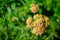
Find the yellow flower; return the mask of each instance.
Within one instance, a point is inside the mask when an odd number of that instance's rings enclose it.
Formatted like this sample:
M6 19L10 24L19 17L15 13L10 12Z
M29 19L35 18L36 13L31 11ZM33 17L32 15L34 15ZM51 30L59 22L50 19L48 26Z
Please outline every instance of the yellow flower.
M43 28L40 28L40 30L38 32L39 35L42 35L44 33L45 29L46 28L41 27Z
M38 11L39 7L39 6L35 4L31 4L30 6L31 6L30 10L32 13L36 13Z
M38 28L33 28L32 33L38 35Z
M35 19L40 19L40 15L38 14L37 14L32 17Z
M48 26L50 22L48 17L46 16L44 16L45 24L46 29L47 27Z
M32 31L32 33L38 35L42 35L44 33L45 29L46 28L40 27L34 27Z
M43 22L42 21L38 19L39 20L36 20L33 22L33 26L36 27L41 26L42 27L43 26Z
M27 27L29 27L30 29L32 21L32 17L29 17L26 21Z

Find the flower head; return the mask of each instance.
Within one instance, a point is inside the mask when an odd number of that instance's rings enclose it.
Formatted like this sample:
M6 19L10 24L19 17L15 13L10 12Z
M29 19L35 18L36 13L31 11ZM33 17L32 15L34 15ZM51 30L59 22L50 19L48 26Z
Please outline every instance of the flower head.
M31 25L32 21L32 17L29 17L26 21L27 27L30 28L32 24Z
M37 14L32 17L30 17L27 19L29 22L26 21L28 26L32 27L31 26L33 27L32 32L33 33L37 35L42 35L49 24L49 18L46 16L41 14Z
M36 13L38 11L39 7L37 4L33 4L29 5L31 6L30 10L32 13Z

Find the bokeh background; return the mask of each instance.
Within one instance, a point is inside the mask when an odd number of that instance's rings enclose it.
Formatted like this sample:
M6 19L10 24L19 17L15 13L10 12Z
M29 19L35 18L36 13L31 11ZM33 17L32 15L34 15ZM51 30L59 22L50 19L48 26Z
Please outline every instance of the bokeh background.
M0 0L0 40L60 40L60 0ZM34 15L30 10L30 4L38 4L39 5L39 9L37 13L40 14L48 16L50 19L50 24L46 30L45 29L44 35L43 33L40 37L40 35L36 35L32 33L31 32L30 30L32 29L27 28L26 25L26 21L29 16L33 16Z

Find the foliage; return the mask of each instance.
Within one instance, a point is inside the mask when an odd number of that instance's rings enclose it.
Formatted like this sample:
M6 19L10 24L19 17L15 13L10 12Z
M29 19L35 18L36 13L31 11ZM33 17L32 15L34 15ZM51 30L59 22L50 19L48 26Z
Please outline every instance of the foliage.
M0 40L60 40L60 0L0 0ZM45 30L44 34L40 35L36 35L32 33L31 32L30 30L32 29L28 29L26 25L26 22L27 18L34 15L30 10L30 4L38 4L39 5L39 9L37 13L48 16L50 19L50 24L46 30ZM16 18L12 20L11 19L12 17Z

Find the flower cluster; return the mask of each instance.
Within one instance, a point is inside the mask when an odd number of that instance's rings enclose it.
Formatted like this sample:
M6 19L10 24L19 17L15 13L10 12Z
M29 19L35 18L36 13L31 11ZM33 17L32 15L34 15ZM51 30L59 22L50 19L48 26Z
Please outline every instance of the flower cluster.
M29 5L31 6L30 10L32 13L36 13L38 11L39 7L37 4L33 4Z
M37 35L42 35L49 24L49 18L46 16L41 14L37 14L32 17L29 17L26 22L28 28L29 28L33 27L32 32L33 33Z

